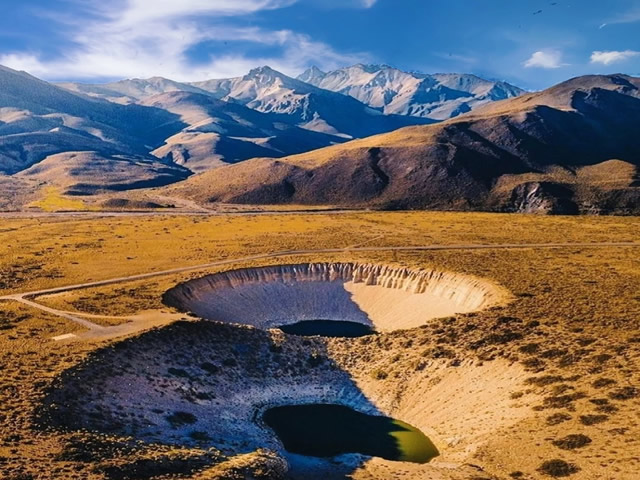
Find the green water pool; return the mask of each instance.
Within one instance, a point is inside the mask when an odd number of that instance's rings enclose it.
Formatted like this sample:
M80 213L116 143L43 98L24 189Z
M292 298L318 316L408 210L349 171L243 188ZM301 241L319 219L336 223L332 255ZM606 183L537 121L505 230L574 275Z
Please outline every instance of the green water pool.
M426 435L416 428L404 422L383 416L367 415L345 406L329 404L311 404L274 407L266 411L263 416L264 422L272 428L279 437L287 451L297 454L316 457L330 457L347 453L355 453L397 461L420 463L427 463L439 454L437 448Z

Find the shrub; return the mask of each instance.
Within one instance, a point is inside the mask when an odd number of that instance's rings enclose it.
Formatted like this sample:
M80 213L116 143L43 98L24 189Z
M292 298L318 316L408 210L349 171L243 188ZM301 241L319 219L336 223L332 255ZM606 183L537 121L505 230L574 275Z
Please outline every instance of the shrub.
M196 423L197 417L189 412L177 411L172 414L166 417L167 421L171 424L173 428L177 428L182 426Z
M387 378L388 377L388 373L384 370L380 368L374 370L371 374L372 377L377 380L382 380Z
M206 432L200 431L193 431L189 433L189 437L194 440L200 442L206 442L211 440L211 438Z
M557 425L566 421L571 420L571 415L564 413L556 413L547 417L546 422L549 426Z
M546 461L537 469L541 473L553 477L566 477L578 472L581 469L575 465L559 459L554 459L552 460Z
M609 394L609 397L616 400L627 400L635 398L640 395L640 391L636 387L629 386L623 387Z
M238 365L236 360L233 358L228 358L222 361L223 365L227 367L234 367Z
M552 444L557 447L566 450L572 450L576 449L581 448L591 443L592 441L588 436L581 434L571 434L561 439L552 441Z
M589 426L601 423L607 421L609 417L606 415L583 415L579 417L582 424Z
M594 388L603 388L617 383L615 380L607 378L600 378L596 380L592 384Z
M308 356L307 361L307 365L308 363L309 367L314 368L321 365L324 361L325 360L324 356L321 355L316 352L313 353Z
M209 362L205 362L200 365L200 368L210 374L215 374L219 372L219 367Z
M525 384L535 385L539 387L550 385L554 383L558 383L564 381L564 379L562 376L552 375L546 375L539 377L531 377L526 380Z
M183 369L175 368L171 367L169 368L168 369L168 373L174 376L181 377L189 377L188 373Z

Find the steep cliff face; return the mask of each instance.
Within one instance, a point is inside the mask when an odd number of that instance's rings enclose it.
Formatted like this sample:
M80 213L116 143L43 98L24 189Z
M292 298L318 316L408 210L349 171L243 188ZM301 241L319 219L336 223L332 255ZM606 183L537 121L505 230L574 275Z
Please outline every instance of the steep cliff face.
M202 318L230 323L247 324L266 329L306 320L338 320L362 323L383 331L419 326L430 319L482 309L499 303L508 298L507 291L490 282L461 274L436 271L416 271L384 265L345 263L313 263L297 265L287 265L237 270L211 275L178 285L164 294L165 303L180 310L193 312Z

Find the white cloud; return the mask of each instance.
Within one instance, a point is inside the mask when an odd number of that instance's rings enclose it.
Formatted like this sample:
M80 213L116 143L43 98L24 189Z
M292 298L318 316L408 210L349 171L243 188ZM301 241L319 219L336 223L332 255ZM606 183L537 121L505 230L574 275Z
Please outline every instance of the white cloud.
M253 67L266 64L291 75L303 70L311 63L324 68L331 68L368 59L367 55L345 55L335 51L327 44L315 41L306 35L288 30L267 30L255 27L235 27L221 20L233 16L293 5L297 0L176 0L125 0L125 5L93 0L92 21L84 18L67 25L69 31L75 32L71 39L77 46L58 59L44 61L33 52L14 52L0 56L0 63L12 68L24 70L47 79L89 79L99 77L121 78L162 76L181 81L188 81L241 75ZM188 57L188 50L205 41L244 41L277 48L278 53L268 57L252 58L231 54L212 56L208 62L193 64Z
M44 67L36 56L31 54L25 53L27 54L10 54L0 55L0 64L19 71L25 71L37 76L44 72Z
M121 24L134 26L142 22L146 22L153 19L167 19L172 17L193 16L202 14L224 16L230 16L251 13L262 10L268 10L280 8L294 4L298 0L183 0L179 1L171 0L129 0L128 5L122 14L115 12L107 12L107 15L112 15L117 22Z
M594 51L591 56L591 63L599 63L605 65L609 65L615 63L622 62L634 57L640 55L640 51L627 50L623 51Z
M567 65L562 62L562 52L558 50L546 50L544 51L535 51L532 55L524 64L525 67L530 68L539 68L552 69L559 68Z
M376 4L377 2L377 0L361 0L362 2L362 6L365 8L370 8Z

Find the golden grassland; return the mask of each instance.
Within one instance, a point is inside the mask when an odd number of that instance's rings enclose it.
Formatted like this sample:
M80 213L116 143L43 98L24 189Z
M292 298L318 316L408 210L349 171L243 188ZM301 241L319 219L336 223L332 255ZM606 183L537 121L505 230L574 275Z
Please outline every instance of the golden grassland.
M64 195L59 188L51 186L42 189L39 199L30 203L25 207L30 208L36 208L46 212L69 211L82 211L96 209L87 205L83 200Z
M325 341L334 361L372 391L383 389L404 395L434 361L451 369L505 362L527 371L527 381L508 393L509 401L526 409L528 415L487 435L465 462L481 466L478 478L551 478L568 471L575 478L633 479L640 469L640 255L636 247L610 248L575 247L556 249L449 251L357 252L295 256L251 262L239 262L221 267L40 297L38 301L56 308L124 318L101 318L98 323L117 324L141 312L170 310L161 303L161 294L177 282L219 270L256 265L318 261L358 261L444 269L490 278L513 292L515 301L486 311L437 320L422 328L367 337L348 344L343 338ZM399 212L395 213L365 213L220 216L148 216L101 218L4 218L0 230L0 293L7 294L93 281L284 250L404 245L639 241L640 219L632 217L547 217L466 213ZM53 343L51 336L81 331L74 323L12 302L1 302L0 311L0 471L6 479L229 478L273 478L280 462L266 451L231 459L214 450L141 444L128 439L87 432L63 432L46 428L36 416L44 394L58 374L80 363L93 352L119 339ZM483 410L477 410L477 422L483 422Z

